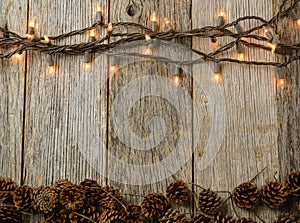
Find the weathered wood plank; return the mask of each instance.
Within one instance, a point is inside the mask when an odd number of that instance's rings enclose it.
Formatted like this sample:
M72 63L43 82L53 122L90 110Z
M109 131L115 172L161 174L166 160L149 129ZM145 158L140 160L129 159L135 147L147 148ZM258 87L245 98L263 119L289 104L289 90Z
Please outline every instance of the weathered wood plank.
M1 59L0 68L1 72L0 79L1 98L0 99L0 128L2 129L0 133L0 176L5 177L10 177L19 184L21 176L22 145L23 135L22 133L23 129L23 118L24 96L25 64L25 53L14 56L10 59ZM0 26L4 27L6 24L8 29L18 33L25 33L24 25L19 21L26 21L27 15L27 6L25 1L11 1L5 0L0 2ZM1 49L2 52L8 52L7 50Z
M28 175L26 183L36 186L42 185L53 185L56 180L66 178L77 184L86 178L96 179L102 185L104 180L99 174L106 157L99 156L99 149L102 144L106 145L106 93L106 86L102 84L101 79L106 76L106 57L98 56L90 67L85 65L83 57L56 55L53 58L55 62L55 72L51 72L47 67L46 55L38 53L29 53L26 110L26 128L25 132L26 138L25 164ZM95 9L97 1L58 1L48 0L44 1L32 0L29 4L29 18L36 17L38 24L38 34L52 36L89 26L95 22ZM88 41L88 35L84 35L57 42L56 44ZM32 219L32 223L43 220ZM105 9L106 2L102 1Z
M300 167L300 149L299 151L300 139L299 131L300 129L300 108L299 95L300 91L299 66L300 64L298 60L290 65L286 71L286 87L277 89L278 109L279 133L278 142L280 166L281 170L281 176L284 177L293 171L298 171ZM299 33L299 26L290 20L286 20L279 25L279 32L284 43L295 43L299 42L300 38ZM276 2L275 9L278 10L280 6L278 1Z
M109 157L116 156L114 163L108 158L109 172L109 184L120 188L123 193L140 194L147 194L151 192L160 192L164 193L168 184L173 181L172 174L177 178L192 182L192 164L191 159L192 139L192 118L191 113L192 109L191 98L191 79L186 73L182 88L170 81L176 66L155 61L137 59L128 65L129 58L121 58L119 73L110 79L109 100L110 108L109 119ZM150 27L150 16L155 10L161 29L165 29L164 22L165 17L169 19L174 28L181 30L190 29L190 1L162 1L135 1L112 0L111 7L111 22L124 21L138 22ZM182 59L189 54L177 48L173 48L164 43L153 49L153 54L174 56L178 59ZM142 198L126 196L126 201L140 204ZM187 165L180 164L181 158L187 158ZM189 41L184 40L180 43L190 45ZM141 48L141 52L145 52L147 47ZM186 90L185 94L177 88ZM134 12L128 14L128 9ZM187 113L179 113L184 110ZM176 153L177 158L172 157ZM124 50L131 50L130 47Z
M194 83L195 98L207 97L207 109L209 113L206 127L203 127L202 132L208 132L204 141L200 141L198 148L200 152L195 154L195 181L201 186L215 190L230 191L238 184L249 180L265 167L269 168L254 181L260 186L268 179L272 177L279 168L277 145L277 126L276 95L274 85L274 69L266 67L247 66L228 64L222 64L223 81L217 85L213 80L214 65L210 62L194 67L194 76L199 74L198 79L205 81L204 84ZM267 6L271 2L264 0L223 1L219 0L208 1L199 1L193 0L192 14L193 28L216 24L219 13L224 9L226 22L230 22L245 15L257 15L268 19L272 17L272 10ZM246 58L253 60L275 60L274 56L263 51L253 51L247 50ZM215 46L208 40L200 40L194 37L193 46L202 49L206 52L211 52ZM263 206L258 213L262 218L269 222L274 218L274 213ZM253 213L248 213L238 210L239 214L255 217ZM246 29L254 25L247 22L241 24ZM227 54L220 56L224 57L236 54L235 49ZM203 106L196 101L194 111ZM230 41L218 39L219 43L223 44ZM206 157L213 157L212 161ZM211 145L209 140L214 140ZM198 137L195 137L195 144Z

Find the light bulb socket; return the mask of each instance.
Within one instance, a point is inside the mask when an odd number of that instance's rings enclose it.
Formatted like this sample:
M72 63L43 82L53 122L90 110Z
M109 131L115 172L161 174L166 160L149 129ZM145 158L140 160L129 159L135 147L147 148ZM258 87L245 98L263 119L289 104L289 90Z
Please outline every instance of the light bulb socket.
M90 51L85 51L84 56L84 62L86 63L90 63L92 59Z
M97 11L96 14L96 22L103 22L103 16L101 11Z
M283 67L279 67L277 70L277 78L280 79L284 79L285 77L285 69Z
M224 16L218 16L217 25L218 26L220 27L224 25Z
M174 76L180 76L182 72L182 70L180 66L175 66Z
M240 41L236 43L236 49L238 53L239 54L240 54L244 53L244 49L242 44Z
M89 42L93 42L97 40L96 39L95 36L89 36Z
M54 61L52 57L52 55L47 55L47 60L48 66L54 66Z
M244 31L244 30L240 24L238 23L234 25L234 27L238 32L239 33L243 33Z
M28 34L30 35L34 35L35 33L35 28L31 26L29 26L28 29Z
M148 48L151 49L157 48L159 45L160 41L157 39L152 39L150 43L148 44Z
M220 66L219 62L215 62L214 65L214 74L218 74L221 73L221 64Z
M289 14L291 18L293 21L297 21L299 18L300 17L296 14L295 10L291 9L293 10L290 10Z
M278 44L279 42L279 38L280 38L278 33L275 33L273 38L272 41L273 43Z
M267 30L265 33L266 37L271 41L272 41L274 37L271 31Z
M152 21L151 24L151 30L154 32L158 31L157 30L157 22L156 21Z

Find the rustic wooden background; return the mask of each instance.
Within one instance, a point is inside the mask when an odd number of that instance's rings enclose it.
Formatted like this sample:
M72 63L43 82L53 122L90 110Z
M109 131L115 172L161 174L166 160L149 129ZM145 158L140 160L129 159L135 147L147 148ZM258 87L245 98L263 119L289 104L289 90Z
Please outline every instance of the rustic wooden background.
M145 194L151 191L163 192L174 177L217 190L230 190L241 182L249 180L265 167L269 167L255 180L259 186L273 179L275 173L277 178L281 179L292 170L299 170L299 156L300 104L298 97L300 92L299 79L299 63L295 63L289 68L288 83L286 90L276 89L274 82L275 69L269 67L243 66L228 64L223 66L223 81L219 87L223 91L226 105L226 124L225 135L217 156L209 166L202 170L197 170L197 164L201 159L211 126L212 115L209 111L212 105L198 82L186 75L183 86L195 102L191 108L189 101L181 101L182 106L187 106L187 111L184 116L180 116L172 104L160 97L145 97L133 105L129 117L131 130L141 138L150 134L151 128L147 124L152 117L159 116L165 120L166 134L163 140L155 149L145 152L138 152L121 142L111 123L112 104L121 89L131 81L143 77L143 70L166 77L172 76L172 66L152 61L139 62L121 70L117 76L109 78L108 84L104 85L98 71L106 73L109 60L106 56L99 56L88 71L83 64L83 58L59 55L55 57L57 68L55 75L48 75L45 54L28 52L8 60L0 60L0 87L1 91L0 104L0 176L10 177L19 183L26 176L25 183L36 186L44 184L51 185L58 179L66 178L77 183L86 178L96 179L103 185L107 184L119 187L123 193ZM281 1L259 0L167 0L163 1L139 0L73 0L69 1L51 0L1 0L0 5L0 20L1 26L7 25L9 29L25 35L27 22L33 16L37 18L39 34L55 35L91 25L94 21L94 11L97 3L103 3L106 22L130 21L150 25L149 18L152 12L156 11L161 22L168 17L176 29L185 30L215 24L218 13L224 9L226 13L226 22L245 15L255 15L270 18L275 14ZM197 150L180 170L168 179L147 185L133 186L109 180L123 173L125 177L130 175L130 170L120 168L121 161L141 165L159 161L174 149L182 133L178 124L179 119L201 127L199 135L195 136L192 130L184 135L190 138L182 151L192 151L192 146L196 146ZM299 41L298 28L287 22L281 31L284 41ZM178 42L186 46L199 47L207 51L213 47L210 43L196 38L182 40ZM278 60L275 55L259 51L248 51L247 58L258 60ZM278 211L268 209L263 206L256 210L258 215L270 223ZM107 163L107 156L97 156L96 150L103 144L109 153L117 157L117 163ZM193 70L194 74L211 72L211 63ZM177 163L171 163L163 170L152 171L151 176L170 171ZM69 43L87 40L87 36L80 36L61 43ZM38 216L28 217L27 222L43 222L42 218ZM197 123L193 123L193 109L197 109L200 118ZM127 201L139 203L141 198L126 196ZM242 215L251 216L256 219L254 212L247 213L237 210ZM141 86L139 94L154 86ZM87 162L87 156L95 157L93 165ZM102 176L100 172L109 174L107 178ZM245 28L252 24L244 23Z

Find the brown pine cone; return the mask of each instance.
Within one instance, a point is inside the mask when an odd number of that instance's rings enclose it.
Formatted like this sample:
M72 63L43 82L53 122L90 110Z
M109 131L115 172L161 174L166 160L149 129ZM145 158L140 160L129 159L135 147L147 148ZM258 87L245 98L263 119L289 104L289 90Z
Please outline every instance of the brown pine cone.
M117 209L119 206L120 208L120 203L124 201L123 200L120 191L117 189L115 189L111 186L107 186L101 189L101 193L99 195L99 205L104 208L111 209Z
M10 202L12 199L12 193L16 188L17 187L15 183L9 178L2 178L1 176L0 181L0 203L5 202L5 201Z
M74 185L69 185L64 188L60 193L59 196L59 200L60 204L64 206L67 210L71 210L75 211L78 210L84 206L86 198L85 196L85 192L82 186L80 185L72 184Z
M180 213L178 210L173 209L169 208L171 209L168 209L166 213L165 213L161 219L159 219L159 222L168 223L184 223L185 221L185 214Z
M213 215L217 213L222 206L223 204L221 199L217 194L215 191L211 191L210 189L206 190L206 189L202 191L199 194L198 203L199 201L199 209L204 213L209 215Z
M41 186L33 191L33 208L44 213L48 213L54 211L58 201L58 195L55 189L51 187L47 186Z
M294 172L289 175L286 179L285 181L285 185L287 188L289 192L289 194L294 196L299 197L300 195L300 171L296 172Z
M98 219L99 222L112 223L125 223L124 218L124 210L106 209L102 212L102 213Z
M147 217L153 218L157 218L162 217L168 208L168 201L166 197L163 194L159 193L150 193L144 198L141 205L142 207L143 214Z
M14 203L17 208L21 210L29 210L31 207L32 206L33 192L34 191L32 187L26 185L18 187L15 191L14 190L13 197Z
M67 187L67 186L74 185L72 182L67 179L60 179L62 180L57 180L54 185L53 187L57 190L58 193L60 193L63 189Z
M200 214L201 215L198 215L194 217L192 222L195 223L208 223L212 220L211 219L204 216Z
M85 191L85 195L87 199L87 203L89 206L93 206L98 204L100 200L101 186L94 180L86 179L80 183L81 187L82 185Z
M76 212L72 212L69 214L69 218L71 223L83 223L87 222L96 221L100 216L100 214L98 210L93 206L89 206L91 207L85 207L81 209L82 210ZM78 213L86 217L87 218L81 217L83 216L78 215ZM92 221L89 221L90 220Z
M286 213L281 214L276 220L275 223L299 223L300 221L300 216L296 214Z
M189 196L189 190L183 180L177 180L169 185L167 188L166 193L166 197L172 202L181 205L185 203L188 200Z
M142 212L142 207L138 205L130 204L126 206L127 214L126 212L125 221L127 223L143 223L145 221L145 217Z
M250 182L246 182L241 184L235 188L234 189L232 194L234 203L239 207L242 208L250 209L255 207L256 203L257 205L260 199L260 193L256 185L256 184Z
M46 223L69 223L69 211L62 207L57 207L54 212L55 213L48 213L46 216Z
M8 206L0 206L0 222L3 223L21 223L21 213L19 211L16 207Z
M236 222L239 223L257 223L257 222L249 218L248 219L244 217L240 219Z
M262 200L267 206L271 208L275 208L281 206L286 200L288 195L287 188L284 186L279 182L275 181L276 182L271 182L267 185L262 186L261 190L261 194Z
M219 214L214 216L213 223L236 223L236 221L232 216L226 215L225 216L219 213Z

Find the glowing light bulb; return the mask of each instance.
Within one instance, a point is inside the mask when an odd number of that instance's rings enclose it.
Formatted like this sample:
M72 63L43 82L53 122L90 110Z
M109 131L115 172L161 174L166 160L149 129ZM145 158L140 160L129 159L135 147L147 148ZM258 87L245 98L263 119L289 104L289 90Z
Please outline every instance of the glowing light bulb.
M300 20L299 18L296 22L299 27L300 25Z
M21 54L17 53L18 54L14 54L13 58L15 62L19 63L23 61L24 59L24 53L22 52Z
M225 16L225 12L223 11L222 10L219 14L219 16L225 17L223 16Z
M86 71L90 71L91 69L91 62L85 62L84 64L84 68Z
M152 40L150 36L151 35L146 34L145 37L146 41L150 42Z
M30 22L29 23L29 27L34 28L35 28L37 20L36 22L36 18L32 18Z
M214 76L215 81L218 83L222 82L221 81L221 74L219 73L215 73Z
M50 43L50 40L48 36L44 35L44 42L46 43Z
M175 75L172 77L172 81L177 85L181 85L182 81L183 81L181 76L179 75Z
M146 55L152 55L153 54L153 50L151 48L147 48L144 53Z
M110 73L113 74L117 74L118 72L118 66L117 65L114 65L110 66Z
M112 32L113 30L113 26L111 22L108 24L107 30L108 32Z
M101 4L100 3L96 5L96 12L103 12L103 8Z
M270 47L271 48L271 52L274 53L275 53L277 46L277 44L273 43L267 43Z
M94 29L90 30L90 34L89 32L90 37L95 37L95 30Z
M245 58L245 54L243 53L239 53L238 56L238 60L243 61Z
M157 22L157 16L156 12L153 12L151 16L151 22Z

